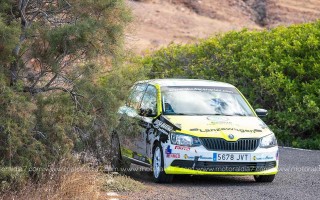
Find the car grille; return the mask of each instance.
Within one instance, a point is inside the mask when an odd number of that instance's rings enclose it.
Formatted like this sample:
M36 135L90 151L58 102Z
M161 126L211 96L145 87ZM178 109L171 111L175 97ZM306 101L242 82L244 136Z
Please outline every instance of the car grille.
M221 138L200 138L201 141L204 146L207 150L224 151L252 151L256 150L259 145L259 143L260 139L255 139L257 138L251 139L240 139L234 142L227 141Z
M194 166L194 161L188 160L174 160L171 164L171 166L189 169L200 170L200 171L219 172L256 172L268 170L273 168L276 167L276 161L264 162L247 162L243 163L237 162L213 162L201 161L197 161L195 165Z

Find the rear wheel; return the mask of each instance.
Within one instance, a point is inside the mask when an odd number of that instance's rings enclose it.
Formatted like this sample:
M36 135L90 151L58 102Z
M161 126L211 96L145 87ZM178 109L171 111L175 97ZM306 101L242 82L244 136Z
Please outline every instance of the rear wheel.
M276 175L255 175L254 178L256 182L272 182L274 180L275 176Z
M130 164L123 159L121 154L119 138L117 134L117 133L113 132L111 138L111 166L113 171L118 172L122 172L124 168L130 168Z
M153 152L153 163L152 161L153 177L154 181L158 183L171 183L173 179L173 175L169 175L164 172L164 159L161 146L159 143L155 145Z

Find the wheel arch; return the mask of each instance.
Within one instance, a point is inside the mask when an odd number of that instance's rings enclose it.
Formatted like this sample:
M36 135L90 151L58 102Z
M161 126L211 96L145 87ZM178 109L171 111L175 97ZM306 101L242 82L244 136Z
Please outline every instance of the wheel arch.
M116 130L112 130L111 133L110 137L111 135L111 141L112 140L113 137L117 137L119 146L120 152L119 151L121 158L123 153L122 151L122 148L120 147L122 147L119 135L117 131ZM110 140L110 144L111 142Z
M157 144L160 144L161 146L161 142L157 139L153 142L152 149L152 155L153 153L153 152Z

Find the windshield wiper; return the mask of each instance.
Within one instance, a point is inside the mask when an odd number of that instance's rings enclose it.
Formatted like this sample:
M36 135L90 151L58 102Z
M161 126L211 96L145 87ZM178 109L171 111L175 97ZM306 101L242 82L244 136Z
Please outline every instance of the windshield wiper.
M234 113L234 116L246 116L246 114L242 113Z
M246 116L246 114L240 113L227 114L221 113L215 113L211 114L201 114L203 115L207 115L222 116Z

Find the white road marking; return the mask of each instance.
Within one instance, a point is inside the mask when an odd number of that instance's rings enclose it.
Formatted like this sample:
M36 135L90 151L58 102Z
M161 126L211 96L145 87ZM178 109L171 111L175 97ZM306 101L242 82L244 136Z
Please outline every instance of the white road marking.
M303 149L299 148L289 147L283 147L281 148L290 149L298 150L307 151L317 151L315 150Z
M119 198L115 198L120 195L114 192L107 192L107 196L111 197L108 199L111 200L119 200Z

